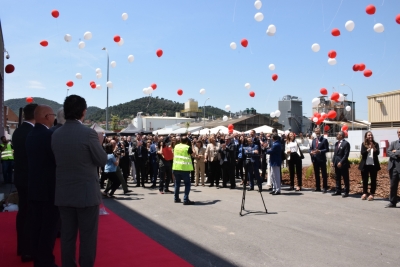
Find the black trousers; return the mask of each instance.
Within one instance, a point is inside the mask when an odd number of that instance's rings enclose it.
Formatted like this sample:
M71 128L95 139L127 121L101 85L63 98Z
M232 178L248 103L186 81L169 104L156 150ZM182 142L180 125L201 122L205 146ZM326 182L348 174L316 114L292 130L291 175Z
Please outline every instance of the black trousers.
M129 165L130 161L129 157L125 157L127 156L123 157L122 157L120 161L119 165L122 171L125 182L126 182L129 175L130 171Z
M140 159L137 159L135 163L136 173L136 178L138 187L141 184L144 188L145 179L148 180L147 174L146 163L146 162Z
M295 173L296 171L297 179L297 184L300 188L302 185L302 160L298 154L296 153L291 153L290 156L290 160L288 160L289 166L290 182L290 186L293 187L294 187L294 179Z
M390 171L389 169L390 179L390 195L389 200L392 204L396 205L396 204L398 200L397 194L399 182L400 177L400 173L394 168L393 167Z
M18 193L19 200L18 203L18 212L16 218L17 240L17 255L32 255L31 245L30 224L29 199L28 201L28 186L16 186Z
M364 165L364 169L361 173L363 185L363 194L368 194L368 185L369 177L371 183L370 194L375 194L377 183L377 171L375 166L373 165Z
M243 167L244 169L243 162L243 158L238 158L238 160L236 164L236 168L238 175L236 176L240 176L243 181L245 178L245 176L243 174Z
M113 195L116 190L118 189L121 184L121 183L116 173L117 172L110 172L106 173L104 172L105 177L111 181L111 185L110 182L107 188L106 188L104 192L107 193L110 191L110 195Z
M218 160L216 161L208 162L208 166L209 174L210 175L209 180L211 177L211 180L210 185L214 185L214 183L218 186L219 186L220 172L220 164Z
M225 163L224 161L222 166L221 166L223 181L223 187L226 187L227 186L227 182L230 181L230 163L226 161Z
M266 175L267 163L266 154L264 154L263 156L262 154L261 161L261 178L263 181L266 180Z
M326 162L320 162L315 161L313 164L314 171L316 182L316 189L321 189L320 182L320 172L322 172L323 186L323 188L327 190L328 187L327 182L327 173Z
M345 193L349 193L349 168L348 166L339 168L335 166L335 170L336 188L336 192L341 192L342 187L341 186L341 178L343 177L345 188Z
M59 228L58 224L60 217L58 207L54 205L54 201L30 201L31 219L30 223L31 227L32 254L34 261L34 267L40 267L55 266L55 259L53 252L55 242Z

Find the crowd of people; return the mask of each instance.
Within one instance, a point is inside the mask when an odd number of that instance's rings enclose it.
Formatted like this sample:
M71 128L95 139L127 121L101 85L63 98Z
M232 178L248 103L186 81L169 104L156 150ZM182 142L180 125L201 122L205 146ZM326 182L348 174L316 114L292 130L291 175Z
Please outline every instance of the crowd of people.
M302 191L302 161L304 157L301 147L308 147L314 169L316 181L314 192L327 193L327 153L330 149L328 142L317 126L311 138L305 137L300 133L298 137L292 132L279 136L276 129L269 133L257 135L254 130L247 134L234 133L228 134L219 133L195 136L188 132L185 136L175 135L164 136L137 134L133 137L127 136L104 137L102 142L95 131L82 124L87 108L85 99L76 95L70 95L65 99L63 107L56 113L47 105L28 104L24 109L24 121L13 134L11 143L3 135L0 146L4 181L8 183L12 182L12 169L14 169L14 183L17 189L19 198L16 222L17 234L17 254L23 262L34 261L35 266L55 266L53 251L56 235L61 232L61 255L63 267L77 266L75 255L77 237L79 232L80 251L79 260L80 266L95 266L99 210L103 197L113 198L116 191L121 185L125 195L131 192L127 184L130 175L137 187L158 188L160 194L174 193L174 202L190 206L196 203L189 198L191 185L200 186L235 189L237 185L236 178L240 179L244 189L262 191L263 181L272 195L281 195L281 170L285 161L290 175L290 190ZM378 157L380 151L378 143L374 141L373 132L367 131L361 145L361 162L359 166L363 183L362 200L373 201L377 185L376 180L380 165ZM340 195L345 198L349 196L349 161L350 145L343 132L338 132L333 150L331 166L335 169L336 187L332 196ZM400 168L400 130L397 130L398 140L392 142L388 148L390 181L390 195L388 208L396 207ZM179 198L180 186L182 179L185 186L183 201ZM172 182L175 190L169 190ZM298 179L295 188L295 175Z

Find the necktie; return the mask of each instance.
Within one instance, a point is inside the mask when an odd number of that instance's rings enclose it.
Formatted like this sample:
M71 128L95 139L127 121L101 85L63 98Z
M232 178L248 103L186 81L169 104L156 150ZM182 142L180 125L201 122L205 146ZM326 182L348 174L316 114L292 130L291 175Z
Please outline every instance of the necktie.
M319 145L318 139L317 137L316 140L316 150L318 147L318 143Z

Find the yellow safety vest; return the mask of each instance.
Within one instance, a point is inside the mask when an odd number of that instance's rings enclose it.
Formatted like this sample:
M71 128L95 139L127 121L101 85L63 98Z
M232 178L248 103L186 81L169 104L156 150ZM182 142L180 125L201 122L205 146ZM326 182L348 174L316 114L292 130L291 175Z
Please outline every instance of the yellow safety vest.
M172 169L174 170L181 171L193 171L193 166L192 162L191 157L188 153L189 146L184 144L179 144L174 147L174 156Z
M10 144L8 143L4 151L1 152L1 160L14 160L13 153L13 151ZM4 146L4 144L0 144L3 148Z

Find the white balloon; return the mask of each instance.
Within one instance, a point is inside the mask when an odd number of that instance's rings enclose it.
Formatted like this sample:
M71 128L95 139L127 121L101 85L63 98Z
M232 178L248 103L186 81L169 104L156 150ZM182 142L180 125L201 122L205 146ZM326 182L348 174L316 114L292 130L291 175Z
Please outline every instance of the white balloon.
M129 55L128 58L128 60L131 64L134 60L134 56L133 55Z
M320 45L318 43L314 43L311 47L313 52L318 52L320 49Z
M269 67L269 68L271 71L275 70L275 65L274 64L270 64Z
M149 95L148 94L147 88L143 88L143 90L142 90L145 95Z
M84 35L84 39L86 40L90 40L92 37L92 33L88 31L89 32L85 32Z
M245 86L246 89L250 89L251 87L250 83L246 83Z
M313 98L312 102L312 106L315 107L319 105L320 103L320 98Z
M339 94L339 99L338 97L339 102L341 102L345 100L345 98L343 94Z
M275 117L275 112L271 112L270 115L271 118Z
M227 121L228 119L229 118L225 115L224 117L223 115L223 121Z
M226 105L225 108L228 112L230 109L230 105Z
M78 79L82 79L82 74L80 73L76 73L76 78Z
M151 94L153 92L153 88L151 87L147 87L146 90L147 94Z
M351 106L346 106L345 110L346 108L346 111L351 111Z
M72 40L72 36L70 34L66 34L64 37L64 39L66 42L70 42Z
M276 110L274 113L276 117L279 117L281 114L280 110Z
M96 87L96 89L101 90L102 88L103 87L99 84L97 84Z
M100 68L96 68L96 73L101 73L101 69Z
M260 12L259 12L255 14L254 18L257 22L261 22L264 18L264 15Z
M335 65L337 62L335 58L329 58L328 60L328 64L331 65Z
M111 67L115 68L116 66L116 61L113 61L110 63Z
M237 46L235 42L231 42L233 43L230 43L230 48L234 50L238 47Z
M122 16L122 18L124 21L128 19L128 14L127 13L123 13Z
M106 85L107 85L108 88L113 88L113 83L111 81L107 81Z
M384 28L383 24L379 23L378 23L373 26L375 27L373 27L375 32L380 33L384 32Z
M119 42L117 43L120 47L121 46L124 44L124 41L122 37Z
M355 23L352 21L350 20L346 22L345 25L346 30L350 32L354 30L355 27Z
M266 32L268 36L271 36L275 35L276 31L276 26L271 24L271 25L268 26L268 28Z
M315 116L313 119L313 123L314 121L316 123L318 120L317 116L316 118Z
M85 42L81 41L80 41L78 45L79 49L83 49L85 46Z
M202 94L202 95L206 93L206 90L204 89L200 89L200 94Z
M100 72L101 73L97 73L96 76L99 80L100 79L102 78L102 73Z
M254 5L257 10L259 10L262 6L262 2L258 0L256 1L255 1Z

